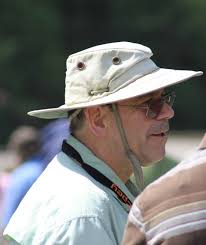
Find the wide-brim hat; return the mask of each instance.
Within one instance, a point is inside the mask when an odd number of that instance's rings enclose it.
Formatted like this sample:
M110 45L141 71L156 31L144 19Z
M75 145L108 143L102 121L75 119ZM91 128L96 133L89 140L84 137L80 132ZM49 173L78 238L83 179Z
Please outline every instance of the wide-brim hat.
M153 55L149 48L139 44L124 42L117 42L96 46L82 51L72 55L67 59L67 69L65 83L65 104L59 107L32 111L27 114L33 116L48 119L66 117L68 116L68 111L81 108L100 105L108 104L143 95L164 88L174 85L187 80L193 77L202 75L202 71L179 70L160 68L149 58Z

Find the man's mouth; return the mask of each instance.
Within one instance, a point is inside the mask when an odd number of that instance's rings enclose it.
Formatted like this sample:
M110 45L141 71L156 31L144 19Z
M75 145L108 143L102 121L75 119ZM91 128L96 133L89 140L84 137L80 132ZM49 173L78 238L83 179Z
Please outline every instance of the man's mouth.
M151 136L158 137L164 137L168 135L168 131L164 132L163 132L152 134L151 135Z
M148 133L149 136L158 137L164 138L164 137L168 136L169 130L169 124L166 120L166 122L164 122L158 125L155 125L151 128L150 129Z

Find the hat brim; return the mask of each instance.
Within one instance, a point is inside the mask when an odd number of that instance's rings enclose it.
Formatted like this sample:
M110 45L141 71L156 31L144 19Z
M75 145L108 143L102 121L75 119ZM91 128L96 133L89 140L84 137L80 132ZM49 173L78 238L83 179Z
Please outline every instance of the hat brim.
M97 99L72 105L63 105L59 107L55 108L36 110L28 112L29 115L32 116L45 119L52 119L59 118L68 117L68 111L70 110L88 107L107 104L124 100L131 98L137 97L154 91L174 85L187 80L193 77L202 75L204 73L200 71L177 70L160 68L154 72L143 77L138 79L127 86L124 87L113 93L111 93L106 96L98 98Z

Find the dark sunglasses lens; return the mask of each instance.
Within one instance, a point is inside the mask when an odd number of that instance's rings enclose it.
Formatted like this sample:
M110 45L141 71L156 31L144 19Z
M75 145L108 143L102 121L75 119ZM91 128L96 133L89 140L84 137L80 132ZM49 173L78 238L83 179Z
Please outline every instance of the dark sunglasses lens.
M154 118L158 116L161 111L164 104L165 103L166 103L171 107L172 107L175 99L175 94L176 93L172 92L171 93L165 96L158 100L154 101L150 103L147 115L148 117L153 119Z
M162 100L158 100L158 101L151 102L149 106L149 109L147 115L149 118L153 118L157 117L161 110L163 106L164 102Z

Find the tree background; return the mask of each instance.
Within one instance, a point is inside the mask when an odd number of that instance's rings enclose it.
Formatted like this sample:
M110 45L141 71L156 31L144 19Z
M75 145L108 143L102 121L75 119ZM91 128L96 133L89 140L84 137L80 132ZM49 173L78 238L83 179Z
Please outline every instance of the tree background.
M66 68L65 64L66 58L72 53L87 48L91 46L108 42L125 41L138 42L150 47L153 51L154 55L153 59L158 65L170 68L200 70L206 71L205 59L206 33L205 29L206 15L206 0L188 0L174 1L163 0L151 1L121 0L103 1L87 0L71 1L61 0L46 0L42 1L20 0L16 1L6 0L0 0L0 7L0 138L0 145L5 143L12 130L20 124L30 124L40 127L49 121L30 117L25 114L31 110L58 106L64 103L64 78ZM206 85L204 76L184 84L178 85L176 89L177 97L175 105L176 115L172 123L172 129L180 130L185 129L205 129L206 121L205 105Z

